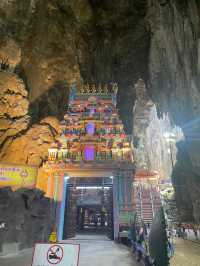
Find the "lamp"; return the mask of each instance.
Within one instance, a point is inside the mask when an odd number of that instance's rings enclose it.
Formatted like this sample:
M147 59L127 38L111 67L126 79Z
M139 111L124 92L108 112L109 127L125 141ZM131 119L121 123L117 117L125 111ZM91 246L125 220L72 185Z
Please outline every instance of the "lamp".
M64 179L66 180L70 179L70 176L64 174Z

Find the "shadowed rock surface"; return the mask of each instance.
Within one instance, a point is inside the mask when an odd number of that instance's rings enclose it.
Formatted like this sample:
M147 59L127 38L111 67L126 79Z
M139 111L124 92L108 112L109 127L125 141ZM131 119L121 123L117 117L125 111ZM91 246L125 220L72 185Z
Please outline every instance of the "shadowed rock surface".
M1 240L0 247L2 248L3 244L8 243L19 243L21 249L25 248L32 247L34 243L48 240L48 237L54 223L54 212L53 203L47 198L45 198L43 192L36 190L31 190L21 189L14 192L9 188L0 188L0 218L1 222L5 223L5 228L0 228L0 234Z
M0 153L0 157L2 162L9 162L21 164L27 164L31 165L40 166L42 162L47 158L48 154L48 149L50 146L50 144L54 142L60 130L59 127L59 121L54 117L46 117L45 119L41 120L39 124L35 124L25 133L17 138L13 141L9 140L6 146L4 146Z
M27 98L28 94L25 88L23 81L18 78L17 75L3 71L0 71L0 145L6 142L8 138L16 137L20 133L26 130L28 126L29 120L28 112L29 102Z

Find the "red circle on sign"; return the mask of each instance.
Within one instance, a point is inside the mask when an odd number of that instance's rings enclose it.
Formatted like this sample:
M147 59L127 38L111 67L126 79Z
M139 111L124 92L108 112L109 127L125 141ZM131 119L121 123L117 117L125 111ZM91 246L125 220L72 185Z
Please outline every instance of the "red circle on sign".
M64 252L63 253L63 248L59 245L53 245L48 249L47 254L47 260L49 263L54 265L60 263L62 261Z

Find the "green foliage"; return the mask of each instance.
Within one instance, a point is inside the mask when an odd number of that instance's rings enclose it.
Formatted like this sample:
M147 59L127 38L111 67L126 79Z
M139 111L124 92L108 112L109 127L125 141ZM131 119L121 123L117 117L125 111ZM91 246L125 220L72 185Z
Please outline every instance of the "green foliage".
M153 221L149 237L149 246L150 254L153 259L155 259L155 265L158 266L167 266L169 265L169 261L167 249L167 245L168 241L167 237L166 226L163 208L161 208L156 215Z

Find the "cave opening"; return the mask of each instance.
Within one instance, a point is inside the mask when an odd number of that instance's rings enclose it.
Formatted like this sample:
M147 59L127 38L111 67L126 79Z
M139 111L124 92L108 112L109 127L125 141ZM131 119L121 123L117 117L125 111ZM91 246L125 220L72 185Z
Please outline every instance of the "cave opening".
M65 117L69 110L70 89L75 83L78 89L84 84L99 86L118 84L117 106L128 138L131 142L134 153L136 179L149 175L149 179L158 180L162 196L169 195L178 224L184 228L185 224L199 228L200 220L200 202L199 198L200 188L200 136L200 91L199 87L200 75L200 6L199 1L161 0L76 0L63 1L15 0L9 1L3 0L0 3L0 142L1 182L10 182L5 175L4 164L8 164L8 168L19 174L18 180L27 179L23 172L21 176L16 165L32 165L40 170L48 160L48 148L54 155L55 149L52 143L70 148L65 138L66 132L61 135L61 129L66 125ZM83 161L89 163L98 157L96 144L87 144L77 155L73 154L72 159L83 156ZM96 138L101 130L94 127L94 122L91 118L96 111L94 101L90 113L85 112L91 119L81 132L82 136L86 133L88 139ZM118 139L123 139L124 134L117 127L116 131L107 131L101 134L116 134ZM102 149L102 159L122 155L121 151L108 154ZM151 193L139 184L138 191L151 199ZM22 196L24 207L28 213L31 209L28 203L26 196ZM56 159L65 154L64 163L70 158L64 148ZM76 128L68 132L71 138L81 130ZM110 148L111 142L104 140L104 148ZM127 149L118 143L114 149ZM76 116L76 109L72 115Z

